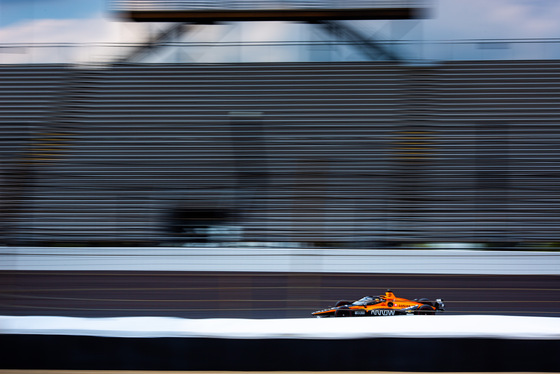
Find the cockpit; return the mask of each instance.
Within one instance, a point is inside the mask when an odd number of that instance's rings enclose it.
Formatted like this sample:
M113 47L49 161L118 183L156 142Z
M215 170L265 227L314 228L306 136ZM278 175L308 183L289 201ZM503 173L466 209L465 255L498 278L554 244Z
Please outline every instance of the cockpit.
M382 299L378 297L368 296L367 296L353 302L352 305L358 305L362 306L367 305L373 305L382 302Z

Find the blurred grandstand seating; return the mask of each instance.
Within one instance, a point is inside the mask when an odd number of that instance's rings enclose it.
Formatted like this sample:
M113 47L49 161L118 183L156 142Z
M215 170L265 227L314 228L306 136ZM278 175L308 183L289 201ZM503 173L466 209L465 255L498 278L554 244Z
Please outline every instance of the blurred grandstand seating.
M463 242L517 243L528 242L555 242L560 224L558 209L560 114L557 103L560 95L560 64L556 61L489 61L485 62L452 62L423 67L394 63L189 64L118 65L105 69L73 69L65 65L0 65L0 136L10 145L2 148L2 238L7 244L104 243L216 243L244 241L283 242L344 246L354 245L383 246L402 243Z

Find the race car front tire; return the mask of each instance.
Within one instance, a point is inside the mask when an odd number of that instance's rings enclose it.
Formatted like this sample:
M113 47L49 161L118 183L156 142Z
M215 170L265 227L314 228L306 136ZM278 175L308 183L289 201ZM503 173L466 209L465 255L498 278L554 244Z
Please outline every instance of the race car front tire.
M348 309L344 309L340 310L340 309L336 311L334 316L337 317L348 317L352 316L352 312Z

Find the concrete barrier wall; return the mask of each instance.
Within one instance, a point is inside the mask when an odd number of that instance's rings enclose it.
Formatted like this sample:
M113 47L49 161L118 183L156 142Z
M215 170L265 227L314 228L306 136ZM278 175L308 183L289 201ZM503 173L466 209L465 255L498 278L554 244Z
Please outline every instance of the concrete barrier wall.
M373 371L447 371L470 372L476 371L517 372L559 372L560 364L557 353L560 348L560 341L507 340L503 339L401 339L397 338L352 340L266 340L165 338L142 339L108 338L73 336L5 335L0 338L3 348L3 367L11 369L104 370L220 370L261 371L294 370Z
M2 367L7 369L110 370L209 370L274 371L280 370L387 371L529 371L556 372L560 370L560 318L479 316L405 316L332 319L236 320L212 320L152 319L153 324L146 324L143 318L141 327L131 328L131 321L126 319L71 319L59 320L0 319L4 328L0 340L3 350ZM160 331L163 322L168 328L175 326L175 331Z
M185 271L272 272L345 273L449 274L496 274L531 275L560 275L560 252L474 251L448 250L331 250L325 249L211 248L161 247L133 248L112 247L102 248L79 248L0 247L0 270L15 270L38 271L50 270L69 271L75 270L124 271Z

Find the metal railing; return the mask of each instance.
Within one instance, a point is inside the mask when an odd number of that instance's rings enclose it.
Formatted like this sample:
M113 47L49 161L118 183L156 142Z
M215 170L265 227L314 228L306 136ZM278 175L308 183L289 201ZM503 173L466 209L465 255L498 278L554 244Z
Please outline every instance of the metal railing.
M133 62L146 63L220 63L243 62L338 62L367 61L371 58L360 52L361 42L344 42L331 40L327 41L265 41L243 42L239 41L227 42L164 42L159 45L159 52ZM507 39L485 40L399 41L376 41L380 46L397 52L407 62L473 61L512 60L551 60L560 59L560 39ZM42 64L46 63L69 64L81 63L88 64L113 64L130 51L143 45L139 43L95 43L79 44L73 43L23 44L17 43L7 44L0 44L0 64Z

